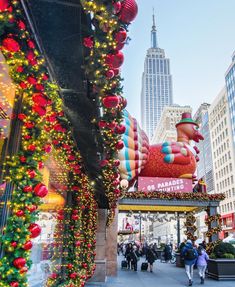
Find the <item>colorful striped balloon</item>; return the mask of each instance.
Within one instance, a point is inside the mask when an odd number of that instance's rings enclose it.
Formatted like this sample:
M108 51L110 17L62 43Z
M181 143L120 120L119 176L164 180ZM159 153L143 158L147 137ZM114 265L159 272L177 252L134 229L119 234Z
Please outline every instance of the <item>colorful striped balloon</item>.
M147 136L143 130L140 127L136 119L131 117L131 115L126 111L128 110L124 110L124 119L122 124L125 125L126 129L125 133L123 135L122 139L124 144L124 148L119 152L118 157L120 161L120 165L119 168L122 179L126 179L130 181L138 176L140 172L143 168L147 161L148 157L149 145L149 141Z

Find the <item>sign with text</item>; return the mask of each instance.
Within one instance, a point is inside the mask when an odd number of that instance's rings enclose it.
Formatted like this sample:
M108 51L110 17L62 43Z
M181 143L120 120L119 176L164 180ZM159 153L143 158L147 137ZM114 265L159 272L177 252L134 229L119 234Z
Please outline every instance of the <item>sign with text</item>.
M141 191L153 191L174 192L192 192L193 188L192 185L192 181L191 179L173 178L153 177L138 177L138 190Z

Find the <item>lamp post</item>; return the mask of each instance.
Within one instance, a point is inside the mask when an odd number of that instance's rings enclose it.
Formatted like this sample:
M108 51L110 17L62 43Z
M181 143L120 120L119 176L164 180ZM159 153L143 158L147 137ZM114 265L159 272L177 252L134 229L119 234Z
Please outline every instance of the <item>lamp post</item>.
M139 215L139 224L140 222L139 227L140 225L139 236L140 237L139 240L141 244L141 233L142 225L141 227L142 221L142 217L140 213Z
M180 238L180 220L179 213L177 213L177 246L181 245L180 244L181 239Z

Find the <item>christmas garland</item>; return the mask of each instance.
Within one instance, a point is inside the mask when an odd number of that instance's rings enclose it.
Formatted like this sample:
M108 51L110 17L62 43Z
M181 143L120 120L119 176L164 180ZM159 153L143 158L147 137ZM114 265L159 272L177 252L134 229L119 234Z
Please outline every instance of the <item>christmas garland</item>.
M197 236L194 236L194 234L197 229L196 224L195 226L196 219L194 215L190 213L188 214L187 214L186 218L186 222L184 224L186 228L186 231L184 232L187 237L187 239L189 239L193 241L196 241L197 240Z
M225 195L221 193L222 194L217 194L197 193L187 193L167 192L161 192L157 191L151 192L146 192L139 191L135 192L124 192L123 194L123 198L140 199L152 199L179 200L183 200L204 201L220 201L225 199Z
M87 77L92 85L94 94L98 100L101 111L101 115L100 119L94 119L94 123L99 127L101 135L103 139L104 147L104 155L100 162L101 172L105 189L107 195L109 206L108 225L114 217L118 199L121 193L119 186L119 174L118 167L120 163L117 159L117 151L123 148L123 143L120 136L125 132L125 126L121 124L123 119L122 111L126 105L126 101L121 95L122 91L120 73L120 67L124 61L124 57L121 51L127 40L127 29L128 25L135 17L137 13L137 6L134 0L113 1L97 0L90 1L80 0L86 12L91 14L91 19L94 30L92 35L88 35L84 38L83 45L90 51L87 59L86 69Z
M221 216L220 214L217 214L209 216L205 219L205 224L206 224L208 228L208 232L207 230L206 235L209 239L209 241L211 241L211 236L212 238L213 234L216 234L222 230L221 225ZM206 249L209 254L213 252L214 247L220 243L221 241L222 240L217 240L213 242L210 242L209 242L206 247ZM218 226L216 227L211 227L211 223L214 221L217 221Z
M41 182L42 178L40 171L43 167L46 156L53 148L56 152L58 160L72 177L71 183L68 187L68 192L72 192L80 204L75 208L84 213L81 215L82 227L74 223L74 230L80 231L83 238L79 253L75 247L73 251L73 259L71 264L80 264L81 276L78 286L83 286L86 279L92 274L94 267L95 225L97 208L94 201L92 190L88 183L87 176L82 172L81 157L74 144L70 128L70 124L64 115L62 107L62 101L59 97L57 86L50 82L44 64L44 59L40 56L33 38L28 31L26 21L22 13L22 8L19 1L9 1L5 0L0 2L0 47L10 70L10 75L16 87L16 97L23 97L23 111L16 117L22 122L21 145L19 154L8 160L6 169L9 169L9 175L5 179L12 182L14 186L10 207L12 212L8 219L1 241L5 253L0 262L0 286L27 286L27 279L26 274L32 263L29 259L32 243L31 239L37 237L41 231L40 226L35 223L42 198L47 195L48 191L45 185ZM72 276L70 271L67 276L73 281L79 276ZM72 210L71 220L75 220L73 215L77 213ZM73 239L79 237L78 233L73 233ZM87 241L91 245L87 250Z

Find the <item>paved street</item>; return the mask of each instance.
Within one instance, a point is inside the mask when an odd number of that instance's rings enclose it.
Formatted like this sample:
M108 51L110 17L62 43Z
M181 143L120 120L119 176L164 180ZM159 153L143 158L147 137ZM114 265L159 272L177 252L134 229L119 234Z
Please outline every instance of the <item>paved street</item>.
M147 272L143 272L139 271L140 267L141 261L137 264L139 269L137 272L126 270L118 270L118 276L115 278L108 278L107 283L92 283L86 284L86 287L170 287L187 286L187 278L183 268L176 268L175 265L166 263L155 262L154 267L154 273ZM206 278L204 286L215 287L219 286L224 287L235 287L235 281L218 281ZM194 277L194 282L193 286L202 286L198 275L197 270L195 270ZM119 256L119 262L121 259ZM120 261L119 264L120 267Z

